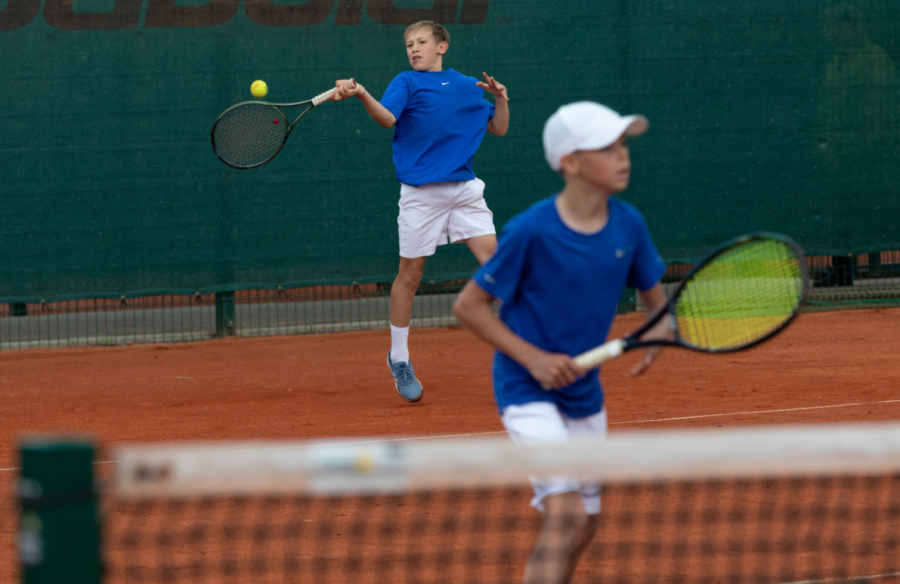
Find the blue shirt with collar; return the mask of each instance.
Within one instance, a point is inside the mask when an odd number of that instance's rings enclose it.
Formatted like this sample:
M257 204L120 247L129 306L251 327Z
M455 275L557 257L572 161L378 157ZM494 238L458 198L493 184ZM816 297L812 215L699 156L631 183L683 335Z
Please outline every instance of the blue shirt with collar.
M393 142L393 157L398 181L416 187L429 183L474 180L473 157L481 143L489 121L494 116L495 106L484 98L484 91L478 86L475 78L462 75L451 68L440 72L405 71L397 76L389 85L380 103L393 114L396 120Z

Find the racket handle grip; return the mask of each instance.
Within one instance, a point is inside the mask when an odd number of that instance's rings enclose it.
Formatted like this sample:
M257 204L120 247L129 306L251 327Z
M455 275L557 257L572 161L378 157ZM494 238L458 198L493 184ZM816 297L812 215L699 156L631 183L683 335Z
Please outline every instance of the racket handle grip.
M317 106L327 101L330 101L335 93L336 93L339 88L335 87L314 97L311 101L312 101L313 106ZM351 89L356 87L355 81L351 80L349 85Z
M577 364L584 369L593 369L606 361L619 356L623 353L625 342L620 339L616 339L579 355L574 359Z
M333 88L316 96L312 100L313 106L317 106L326 101L330 101L337 90L337 88Z

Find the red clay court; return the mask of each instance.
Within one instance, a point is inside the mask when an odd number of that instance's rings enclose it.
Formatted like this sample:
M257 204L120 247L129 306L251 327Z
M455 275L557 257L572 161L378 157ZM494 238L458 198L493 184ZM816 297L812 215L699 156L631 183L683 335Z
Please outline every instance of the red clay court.
M2 354L3 422L0 432L0 476L3 523L0 534L0 582L15 582L15 528L14 489L17 440L30 433L71 433L94 436L103 447L118 443L194 440L277 439L397 435L438 436L500 433L502 428L492 400L489 373L491 350L463 328L419 329L412 333L413 363L425 387L425 399L417 405L406 404L395 393L383 357L390 340L387 331L225 340L183 344L6 352ZM775 340L748 352L714 357L681 350L668 350L647 375L633 380L624 376L639 356L633 355L606 364L603 375L612 432L626 428L723 427L766 424L881 421L900 419L900 324L900 308L807 313ZM618 317L612 333L618 335L636 327L644 318L640 313Z

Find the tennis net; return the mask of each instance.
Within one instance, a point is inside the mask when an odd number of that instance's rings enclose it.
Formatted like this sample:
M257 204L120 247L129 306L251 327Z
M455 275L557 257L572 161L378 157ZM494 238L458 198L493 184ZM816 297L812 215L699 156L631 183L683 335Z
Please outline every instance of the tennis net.
M611 433L609 439L530 448L515 447L505 438L360 440L325 443L233 443L128 446L115 449L115 475L102 490L104 583L293 583L520 582L542 528L543 516L528 505L532 495L527 476L572 476L604 482L598 532L580 560L573 582L769 583L900 582L900 424L778 427ZM41 507L25 496L23 509ZM560 529L572 528L564 518Z

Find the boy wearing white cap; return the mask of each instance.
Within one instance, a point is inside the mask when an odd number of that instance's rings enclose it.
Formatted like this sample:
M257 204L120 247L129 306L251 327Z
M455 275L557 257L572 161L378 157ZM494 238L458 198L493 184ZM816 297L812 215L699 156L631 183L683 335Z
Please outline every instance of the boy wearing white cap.
M565 188L558 194L536 204L506 223L495 255L479 269L456 301L455 312L460 321L497 349L493 366L494 394L504 425L514 442L524 445L563 442L576 437L605 435L607 423L604 396L597 370L585 371L576 364L572 357L605 342L624 287L637 288L649 315L667 303L660 281L666 267L652 241L643 217L632 205L611 196L627 188L632 167L626 138L643 134L649 126L644 116L622 116L601 104L580 102L561 107L546 123L543 134L545 155L550 166L565 177ZM545 513L543 530L525 571L526 584L569 582L578 559L595 532L600 505L600 484L584 484L573 478L532 479L535 495L532 504ZM654 348L631 370L631 376L642 374L658 356L660 348ZM671 336L665 319L648 334L658 338ZM490 307L494 298L503 302L498 318Z

